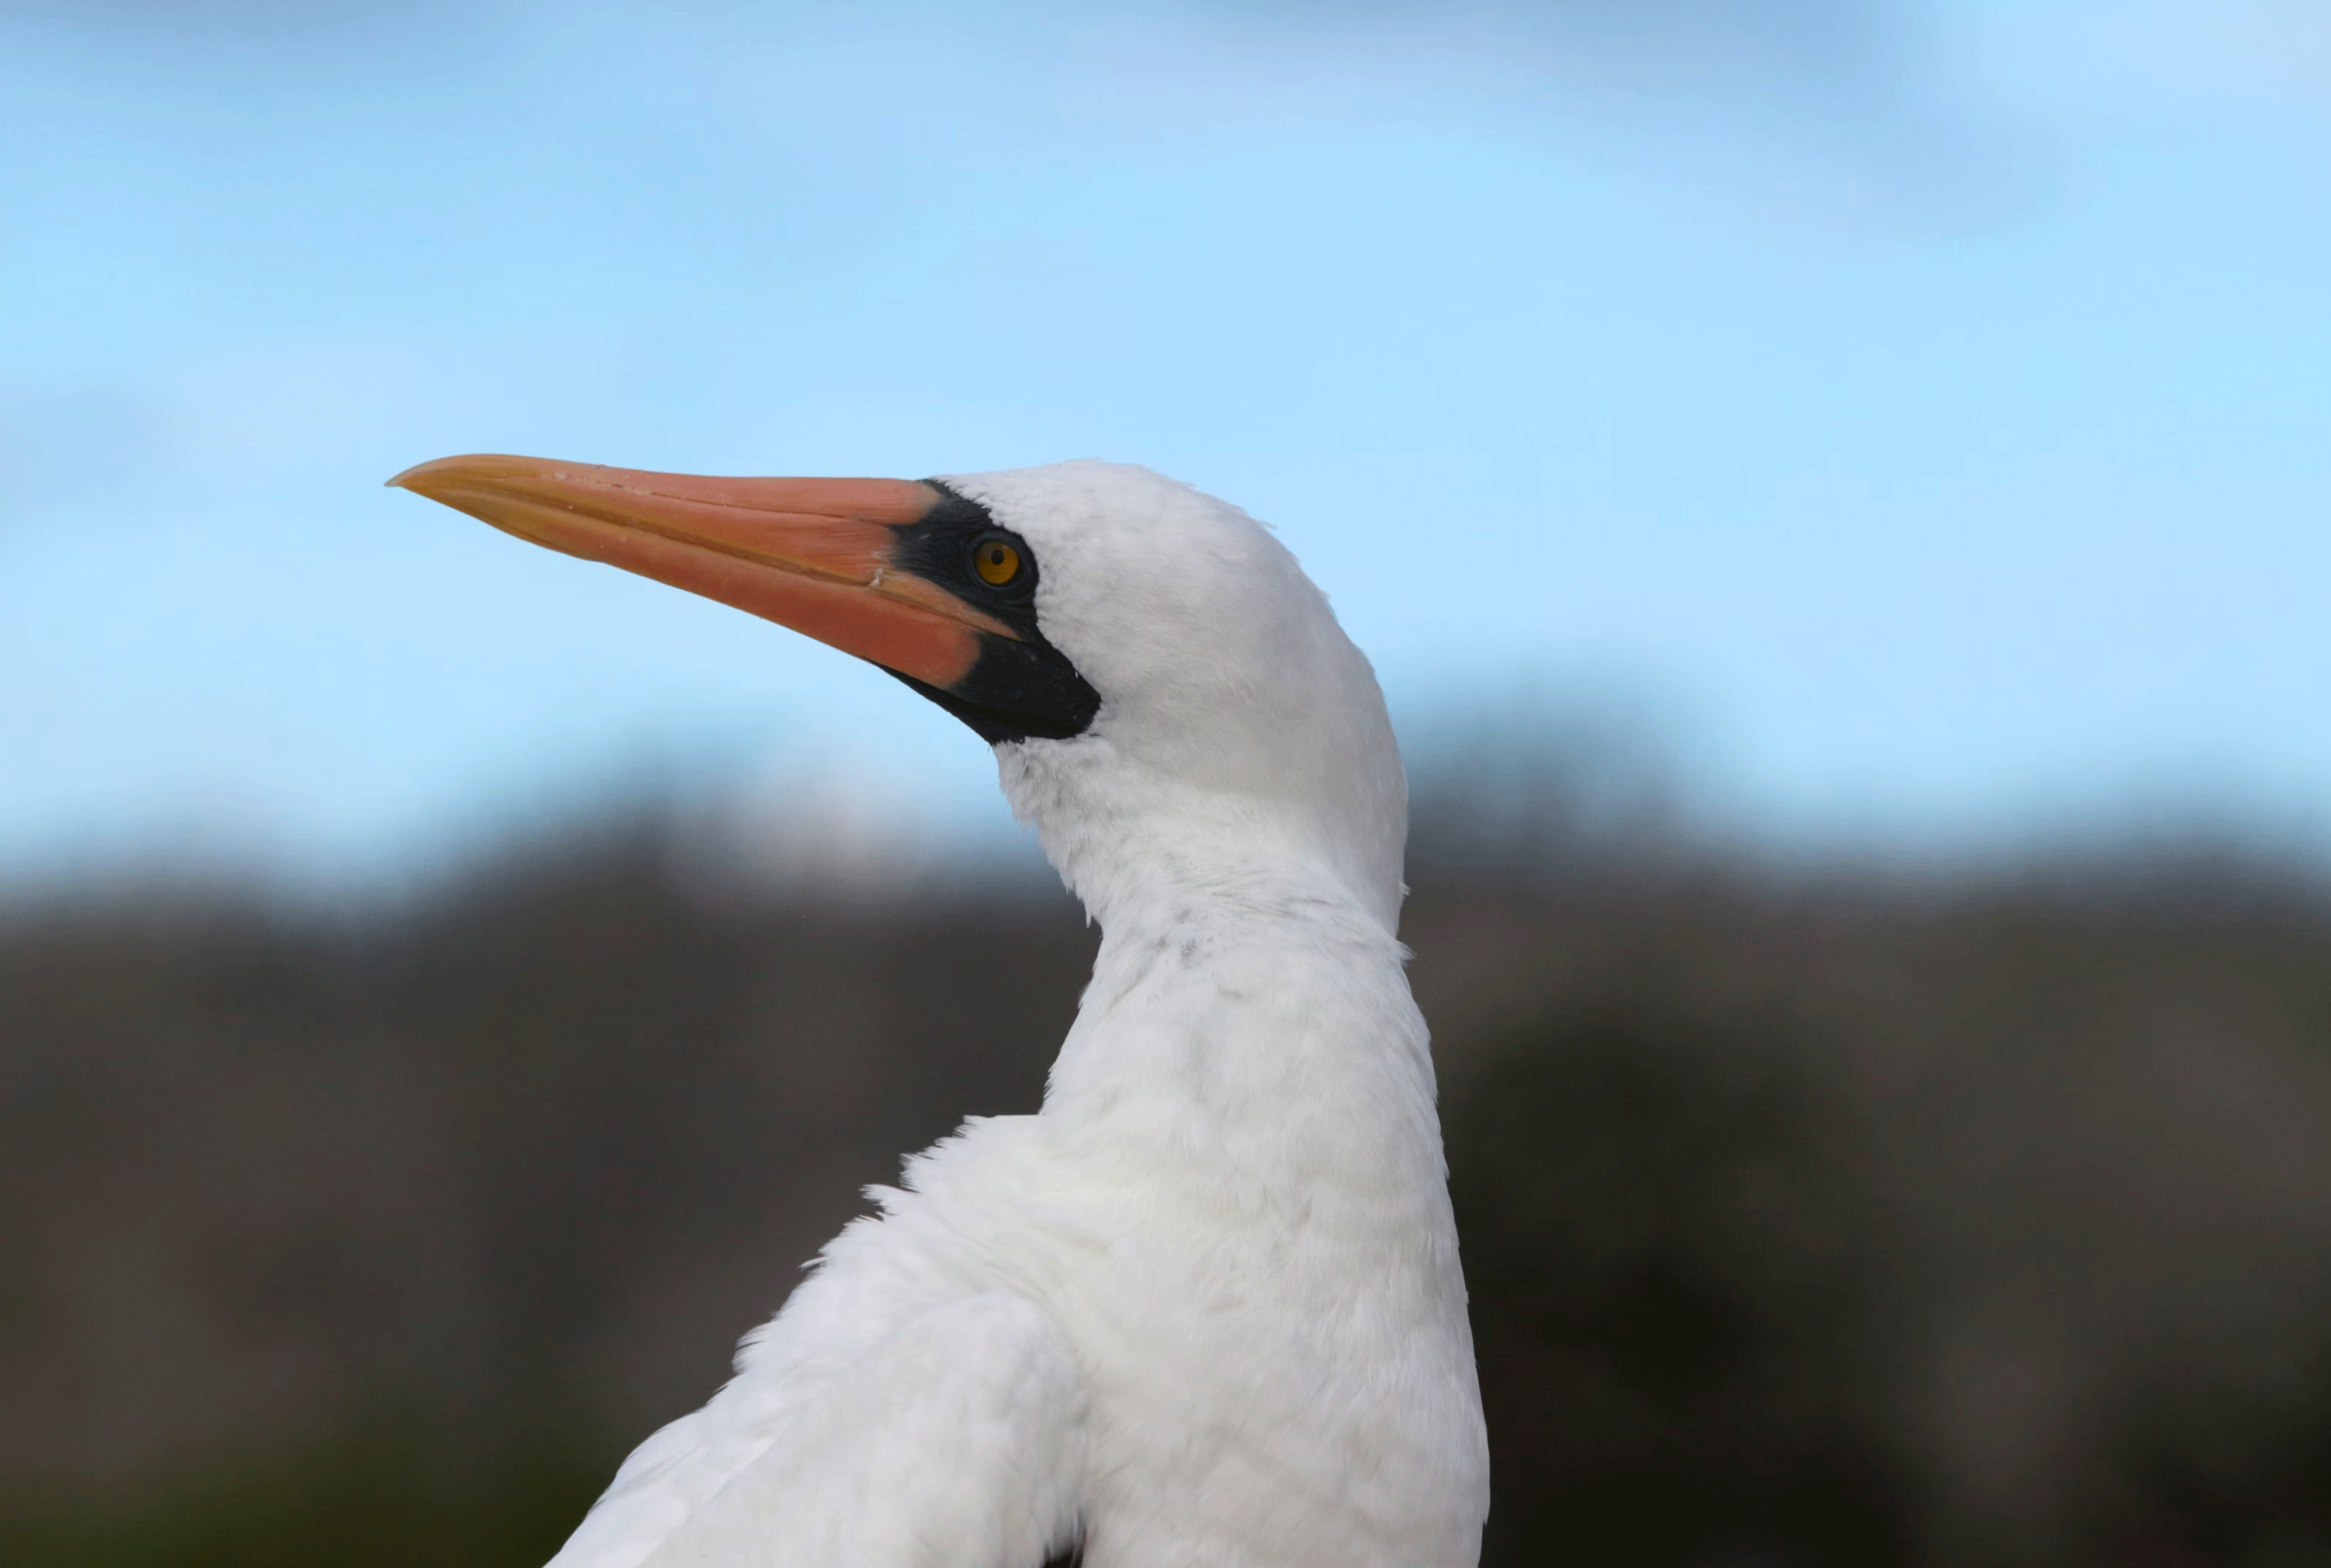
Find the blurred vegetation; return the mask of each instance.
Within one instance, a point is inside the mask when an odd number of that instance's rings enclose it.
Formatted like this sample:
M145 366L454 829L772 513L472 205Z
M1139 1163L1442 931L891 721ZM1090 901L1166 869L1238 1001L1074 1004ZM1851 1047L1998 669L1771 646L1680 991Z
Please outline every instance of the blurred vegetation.
M356 1568L490 1568L547 1562L607 1481L603 1454L584 1454L560 1434L543 1434L463 1458L448 1457L446 1431L410 1421L351 1419L310 1443L278 1443L244 1455L225 1452L124 1495L18 1499L5 1538L7 1562L53 1568L304 1568L328 1563Z
M2199 848L1988 865L1981 874L1774 863L1689 832L1648 769L1556 759L1538 770L1447 765L1421 787L1407 936L1436 1046L1497 1464L1490 1564L2331 1564L2331 889L2317 870ZM340 908L231 885L147 885L18 898L0 931L0 1563L123 1568L538 1564L632 1444L716 1386L734 1340L782 1300L802 1259L858 1208L857 1191L968 1113L1032 1109L1098 939L1058 890L1003 872L886 888L710 874L701 832L643 809L530 843L403 901Z

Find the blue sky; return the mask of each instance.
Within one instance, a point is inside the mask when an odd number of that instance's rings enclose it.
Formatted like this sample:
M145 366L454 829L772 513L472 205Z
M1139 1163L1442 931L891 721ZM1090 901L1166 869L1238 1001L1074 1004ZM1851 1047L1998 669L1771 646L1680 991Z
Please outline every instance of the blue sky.
M1001 822L985 748L880 675L735 613L525 546L378 481L427 456L500 450L697 471L922 474L1094 455L1150 463L1279 525L1420 728L1462 711L1492 727L1535 699L1638 710L1675 735L1696 790L1761 832L1955 841L2189 803L2331 841L2331 14L2301 0L1644 0L1471 5L342 5L0 2L0 877L191 846L327 872L390 866L660 765L780 793L804 777L964 833Z

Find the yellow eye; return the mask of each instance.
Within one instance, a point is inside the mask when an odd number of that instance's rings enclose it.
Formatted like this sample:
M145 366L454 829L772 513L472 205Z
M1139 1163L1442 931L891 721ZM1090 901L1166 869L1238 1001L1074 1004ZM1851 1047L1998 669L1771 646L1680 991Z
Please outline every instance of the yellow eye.
M1009 584L1018 577L1022 569L1022 555L1013 546L1001 539L988 539L976 544L974 553L975 568L980 578L990 585L1002 586Z

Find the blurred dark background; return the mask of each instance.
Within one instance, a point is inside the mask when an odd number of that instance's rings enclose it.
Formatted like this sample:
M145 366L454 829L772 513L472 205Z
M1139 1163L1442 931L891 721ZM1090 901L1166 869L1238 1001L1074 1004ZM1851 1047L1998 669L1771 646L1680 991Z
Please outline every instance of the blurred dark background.
M1497 1467L1491 1564L2293 1564L2331 1561L2331 888L2319 867L2203 835L1955 868L1772 855L1691 827L1631 761L1550 747L1533 756L1448 755L1421 777L1406 936L1435 1042ZM631 1444L718 1384L732 1342L783 1299L803 1259L861 1205L853 1193L967 1113L1032 1109L1098 936L1027 862L968 862L897 885L735 872L734 830L669 794L542 829L422 889L353 904L194 876L18 898L0 922L0 1561L113 1568L530 1564L548 1554Z

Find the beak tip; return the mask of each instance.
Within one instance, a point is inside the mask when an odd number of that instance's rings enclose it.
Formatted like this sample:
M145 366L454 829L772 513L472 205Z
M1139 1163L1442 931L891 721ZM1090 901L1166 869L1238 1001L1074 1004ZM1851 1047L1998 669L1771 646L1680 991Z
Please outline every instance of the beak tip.
M497 454L468 454L432 460L409 467L384 481L385 488L402 488L433 499L442 499L441 490L469 488L471 484L503 482L514 480L547 477L558 466L541 460Z
M401 488L424 495L428 493L423 480L430 471L444 466L448 460L439 459L414 465L401 470L384 481L384 488Z

